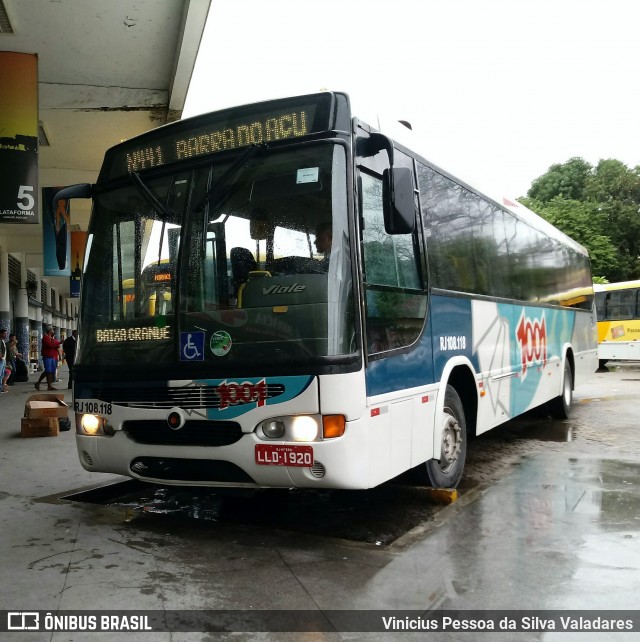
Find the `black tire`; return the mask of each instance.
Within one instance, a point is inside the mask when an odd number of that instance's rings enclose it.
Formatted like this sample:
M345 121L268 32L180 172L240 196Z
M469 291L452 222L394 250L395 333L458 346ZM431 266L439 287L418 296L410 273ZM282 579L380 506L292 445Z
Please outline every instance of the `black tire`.
M442 458L438 460L433 459L426 462L423 466L429 484L436 488L456 488L462 477L466 457L467 441L467 432L465 415L462 403L456 389L447 384L445 394L444 413L445 413L442 442Z
M565 420L569 418L571 412L573 387L573 376L570 364L566 359L563 375L562 386L562 393L557 397L548 402L548 409L551 416L555 419Z
M608 362L608 360L606 359L600 359L599 362L599 369L605 369Z
M67 431L71 429L71 422L70 418L66 417L64 417L59 419L59 430L62 431Z

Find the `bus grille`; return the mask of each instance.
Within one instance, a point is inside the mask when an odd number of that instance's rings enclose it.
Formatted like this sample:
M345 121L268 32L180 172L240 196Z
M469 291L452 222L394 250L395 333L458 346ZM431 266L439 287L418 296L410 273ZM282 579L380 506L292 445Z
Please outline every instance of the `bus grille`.
M189 420L178 430L171 429L165 420L131 420L123 422L123 429L136 443L162 445L219 446L231 445L239 441L243 435L240 425L235 422L213 421L201 421Z
M220 408L221 398L216 386L200 386L190 385L182 387L133 387L129 388L119 387L96 387L91 393L93 398L115 405L134 408L159 409L169 409L175 407L186 409ZM285 389L284 384L268 384L266 388L266 399L274 398L284 393ZM236 401L234 406L244 402Z
M238 466L230 462L215 460L183 459L172 458L138 457L131 462L130 469L133 473L143 478L167 480L178 480L192 482L224 482L247 483L255 484L254 480Z

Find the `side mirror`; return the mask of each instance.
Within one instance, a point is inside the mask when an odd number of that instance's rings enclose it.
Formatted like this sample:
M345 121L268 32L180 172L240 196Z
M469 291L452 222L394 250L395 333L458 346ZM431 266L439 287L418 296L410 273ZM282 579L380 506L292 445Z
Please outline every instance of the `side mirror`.
M52 202L52 210L54 213L57 209L57 205L60 200L65 200L75 198L92 198L93 185L89 184L76 184L63 188L55 193Z
M392 167L383 173L383 191L384 223L386 233L391 235L398 234L409 234L413 232L415 227L415 206L413 176L411 169L404 167Z

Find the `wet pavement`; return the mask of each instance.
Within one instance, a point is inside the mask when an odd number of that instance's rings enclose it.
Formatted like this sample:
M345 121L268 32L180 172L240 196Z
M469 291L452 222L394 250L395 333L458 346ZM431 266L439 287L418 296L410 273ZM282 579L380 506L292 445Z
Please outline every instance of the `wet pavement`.
M0 609L31 610L143 609L163 613L185 609L282 610L330 614L333 609L373 610L486 609L636 609L640 592L640 431L638 427L640 366L596 373L589 383L576 391L575 416L566 423L538 417L525 417L472 441L460 501L445 507L434 503L425 489L409 486L403 478L372 491L342 492L268 491L249 496L188 489L165 489L127 481L121 477L89 474L78 465L73 432L53 438L21 439L17 434L25 400L34 388L20 383L0 399L4 417L0 429L0 533L3 555L0 570L5 580L0 586ZM175 633L128 634L125 639L184 640L368 640L389 639L389 633ZM521 632L500 637L506 640L627 640L640 638L640 633ZM15 633L3 634L3 640L95 640L90 633ZM428 640L495 640L496 633L429 633ZM425 633L404 633L402 639L426 639ZM100 639L121 639L120 634L101 634Z
M431 501L428 490L395 484L388 484L369 491L327 491L266 489L252 493L214 490L198 488L170 488L132 482L110 486L108 495L103 489L64 496L63 500L90 502L122 508L126 511L129 519L198 520L218 523L223 526L246 525L261 529L276 529L381 545L389 544L439 510L440 506ZM398 519L399 509L403 515Z

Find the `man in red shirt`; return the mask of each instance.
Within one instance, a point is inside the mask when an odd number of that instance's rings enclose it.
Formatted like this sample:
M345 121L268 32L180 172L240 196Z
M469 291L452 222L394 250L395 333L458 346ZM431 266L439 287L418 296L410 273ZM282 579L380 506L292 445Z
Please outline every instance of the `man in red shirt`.
M35 388L39 391L41 382L46 376L49 391L57 389L52 385L55 379L55 376L61 342L54 338L54 330L52 326L47 326L47 330L45 335L43 335L41 352L44 364L44 371L40 376L39 380L35 384Z

